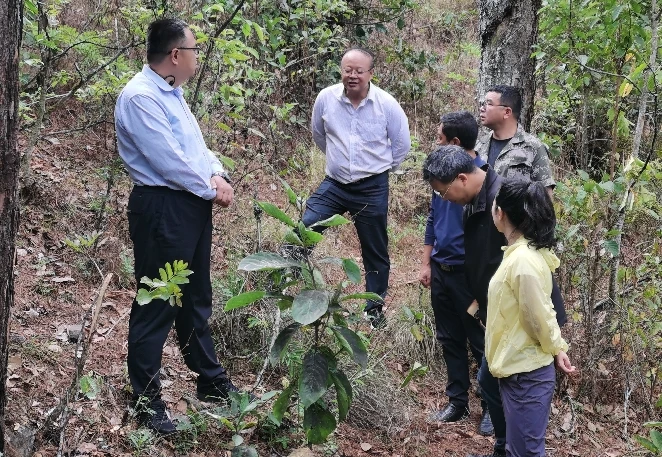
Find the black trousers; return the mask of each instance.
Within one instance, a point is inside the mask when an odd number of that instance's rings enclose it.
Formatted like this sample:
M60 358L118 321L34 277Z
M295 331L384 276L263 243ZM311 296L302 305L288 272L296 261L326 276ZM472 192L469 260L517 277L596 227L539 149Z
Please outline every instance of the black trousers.
M466 310L474 299L468 290L464 269L462 265L452 267L454 271L445 271L440 264L431 260L431 303L435 318L436 336L442 347L443 355L447 368L447 379L446 393L450 402L460 407L468 406L468 392L470 388L469 357L467 346L467 340L475 361L480 365L483 359L484 345L484 331L478 320L469 315Z
M390 268L390 261L388 251L387 216L388 211L389 173L384 172L364 179L354 183L343 184L328 177L324 179L316 191L309 198L306 203L306 209L302 221L307 227L318 221L326 219L336 214L343 214L348 211L353 218L360 243L364 267L366 274L366 291L375 293L383 297L387 293ZM364 309L380 308L384 304L369 301ZM318 231L323 231L325 227L314 227Z
M164 268L165 263L180 260L186 261L193 272L189 277L190 284L182 285L182 307L172 306L162 300L155 300L144 306L133 303L129 323L128 350L128 373L135 398L142 395L154 398L160 394L159 371L161 367L163 345L174 322L181 351L187 367L198 374L198 388L210 386L217 380L227 377L224 368L219 364L208 324L212 309L212 292L210 278L210 266L212 223L212 202L183 191L178 191L163 187L135 186L129 198L128 209L129 231L134 245L135 273L138 288L147 287L139 282L144 275L151 279L159 277L159 268Z

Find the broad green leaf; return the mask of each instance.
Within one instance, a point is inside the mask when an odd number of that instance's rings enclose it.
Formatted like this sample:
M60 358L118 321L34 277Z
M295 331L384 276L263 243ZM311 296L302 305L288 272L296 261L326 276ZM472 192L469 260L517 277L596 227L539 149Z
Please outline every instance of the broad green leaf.
M270 391L260 396L262 397L260 397L259 401L262 403L265 402L269 400L278 394L280 393L277 391Z
M136 302L140 305L144 305L150 303L153 299L149 291L143 288L139 289L135 299L136 299Z
M303 325L311 324L324 315L328 309L329 303L329 295L327 291L313 290L302 290L294 299L291 312L294 320Z
M382 297L375 293L371 292L362 292L364 293L359 293L342 296L339 301L344 301L348 300L357 299L371 300L379 302L383 301Z
M288 297L286 298L282 298L277 302L277 306L278 306L281 312L285 311L291 308L293 303L293 299L292 297Z
M316 222L310 226L311 228L318 226L329 227L333 227L342 225L350 223L350 221L344 217L340 215L336 214L324 220Z
M159 272L160 278L163 282L166 282L168 279L168 277L165 270L163 268L159 268Z
M306 228L301 222L299 225L299 235L305 247L310 247L314 246L318 243L324 239L322 234Z
M301 377L299 389L299 397L303 406L307 408L314 404L317 400L321 398L327 390L327 380L329 372L327 359L320 353L315 351L315 349L311 349L304 357Z
M234 425L230 420L223 416L218 416L218 420L229 429L234 432L236 432L235 426Z
M264 44L265 40L264 31L260 25L254 22L252 24L256 34L257 35L260 42Z
M343 268L349 280L355 284L360 283L361 279L361 272L359 267L354 260L350 259L342 259Z
M240 446L242 443L243 445L244 440L240 435L236 434L232 436L232 441L235 446Z
M317 403L315 403L304 410L304 419L303 424L308 442L312 444L322 444L327 438L336 428L336 421L334 415L327 409Z
M337 397L339 421L343 421L346 419L353 396L351 385L345 373L340 370L333 370L329 372L335 386Z
M260 252L248 256L241 260L238 267L239 270L248 271L261 271L295 267L302 267L301 263L297 261L289 259L286 259L279 255L274 253Z
M291 382L289 386L282 391L278 398L274 403L273 407L272 412L269 416L274 423L279 427L285 414L290 404L290 398L296 384L295 382Z
M655 453L657 453L658 450L654 444L654 443L647 439L641 436L637 435L634 438L640 445L646 449Z
M658 450L658 452L662 451L662 433L657 430L654 429L650 431L650 434L651 440Z
M414 337L418 342L422 342L423 340L423 336L421 332L420 327L417 325L415 325L410 328L411 332Z
M265 202L257 202L257 205L266 213L271 216L292 227L296 227L297 225L288 215L279 208L271 203Z
M245 292L229 299L224 307L224 311L228 311L244 307L253 303L261 299L266 295L266 291L248 291L250 292Z
M604 246L607 251L614 257L618 256L620 251L619 244L617 241L613 240L608 240L604 241Z
M341 346L346 349L348 353L352 356L353 360L363 368L367 366L368 359L366 347L360 337L353 331L348 328L339 326L336 326L331 329L336 335L341 343Z
M173 275L173 271L170 263L166 262L165 267L166 267L167 277L169 280Z
M288 230L288 231L285 236L285 242L295 245L299 246L303 246L303 243L299 237L295 232L294 230Z
M276 365L279 362L283 352L285 350L290 339L302 325L296 322L281 330L275 341L273 346L270 352L270 361L272 365Z
M290 186L285 180L281 179L281 183L284 189L288 198L289 203L296 207L297 205L297 197L295 193L291 188Z
M333 313L333 320L335 325L347 327L348 325L347 321L343 315L337 312Z
M190 282L188 278L177 275L174 275L170 280L171 283L179 285L180 284L187 284Z
M583 170L579 170L578 168L577 173L583 181L588 181L590 178L588 174Z

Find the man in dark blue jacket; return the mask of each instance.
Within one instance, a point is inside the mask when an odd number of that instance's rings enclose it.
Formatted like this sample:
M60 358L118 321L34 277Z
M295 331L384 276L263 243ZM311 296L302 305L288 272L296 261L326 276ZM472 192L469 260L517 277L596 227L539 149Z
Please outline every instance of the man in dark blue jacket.
M432 419L443 422L454 422L469 416L468 393L470 387L469 358L467 340L478 365L482 362L484 347L484 331L479 322L465 311L475 299L468 287L465 272L465 256L463 218L463 206L450 202L433 192L427 222L421 268L419 278L422 285L431 289L431 303L435 318L436 336L442 347L443 355L447 368L447 380L446 391L449 401L445 408L433 414ZM478 167L485 164L474 152L478 131L478 123L468 111L445 113L438 128L437 141L438 145L454 145L462 147ZM492 435L493 429L488 410L484 402L479 432L484 435Z

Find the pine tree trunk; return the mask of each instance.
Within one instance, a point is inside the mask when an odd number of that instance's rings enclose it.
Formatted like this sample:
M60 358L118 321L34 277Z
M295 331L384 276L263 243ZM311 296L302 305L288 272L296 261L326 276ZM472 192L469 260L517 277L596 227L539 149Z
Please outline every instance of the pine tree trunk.
M490 86L503 84L521 87L523 95L523 105L520 120L525 130L529 130L533 113L533 105L535 93L535 61L531 57L538 33L538 12L542 0L478 0L480 11L480 20L479 29L481 44L481 60L478 84L478 97L482 97Z
M19 213L18 200L18 176L20 161L17 146L19 89L18 76L19 50L22 32L22 0L1 0L0 5L0 80L0 153L0 455L5 453L5 429L6 387L8 352L8 329L10 312L14 297L14 280L15 238L18 226Z

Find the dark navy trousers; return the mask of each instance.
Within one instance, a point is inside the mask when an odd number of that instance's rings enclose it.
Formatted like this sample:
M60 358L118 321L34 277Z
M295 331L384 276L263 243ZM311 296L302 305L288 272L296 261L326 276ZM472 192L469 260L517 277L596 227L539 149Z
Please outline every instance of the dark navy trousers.
M138 288L147 287L139 281L144 275L151 279L159 277L159 269L176 260L183 260L193 272L188 278L191 283L182 285L182 307L172 306L162 300L156 300L142 306L133 301L129 323L127 364L129 377L133 390L134 399L141 395L153 398L160 394L159 372L161 368L163 346L174 322L181 352L188 368L199 374L198 387L207 387L227 376L217 358L208 322L212 312L212 291L210 279L210 264L212 229L212 203L187 192L160 187L135 186L129 198L128 209L129 233L134 246L135 276Z
M306 209L302 221L307 227L317 222L328 218L336 214L343 214L347 211L352 216L360 243L364 267L366 275L366 291L385 297L388 287L390 264L388 249L387 221L389 186L389 173L387 171L380 174L371 176L353 183L343 184L327 176L306 203ZM373 308L381 308L383 302L377 302L369 301L366 306L366 311ZM326 227L314 227L316 231L322 232Z
M551 403L554 391L556 378L554 362L549 365L530 372L515 374L508 377L499 379L500 392L507 425L506 448L506 456L511 457L545 457L545 437L550 413Z

